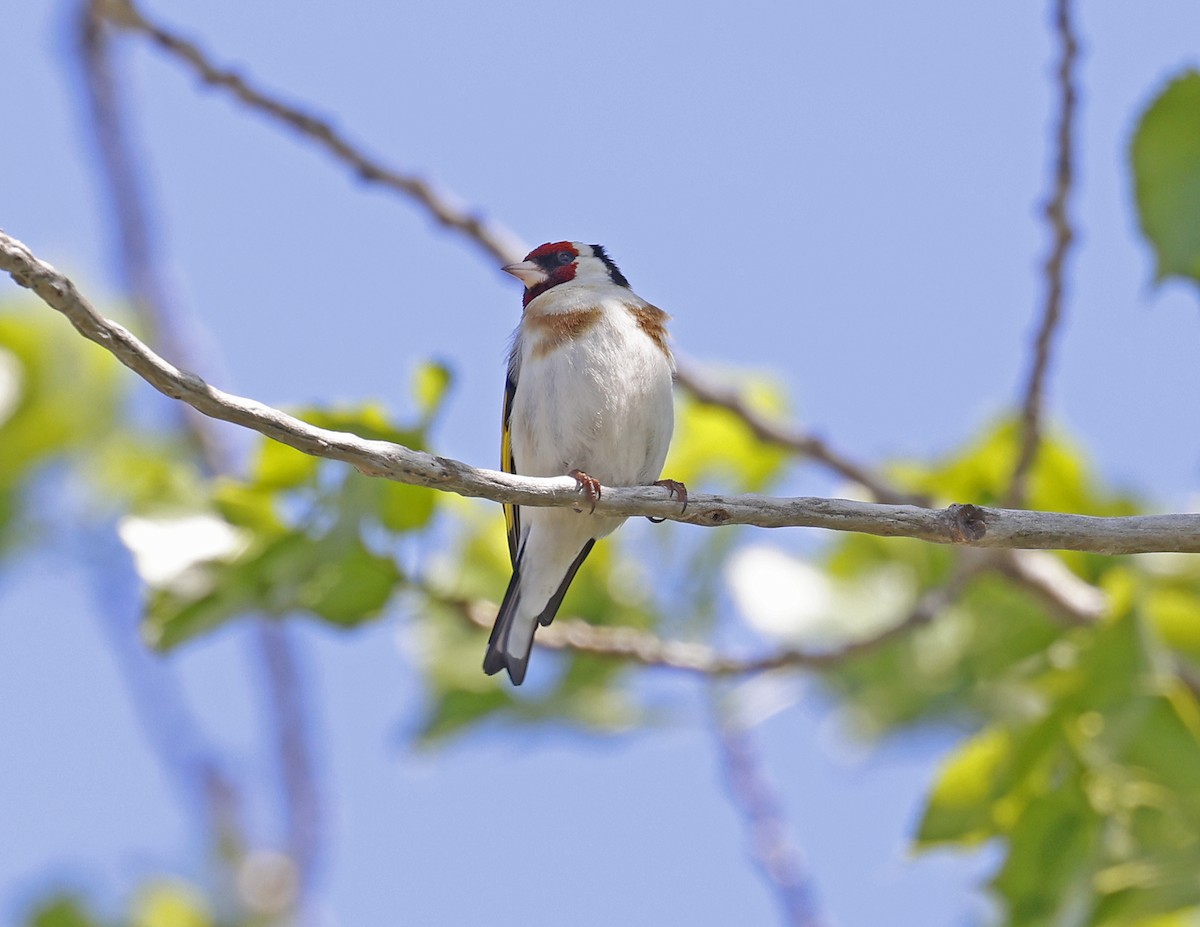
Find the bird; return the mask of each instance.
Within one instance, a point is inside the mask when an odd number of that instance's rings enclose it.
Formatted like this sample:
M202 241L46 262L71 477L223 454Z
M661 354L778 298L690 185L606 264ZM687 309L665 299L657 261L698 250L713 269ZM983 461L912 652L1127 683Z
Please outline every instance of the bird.
M522 261L501 268L524 283L522 316L510 344L502 419L501 466L508 473L542 477L571 475L592 509L504 505L512 574L489 639L483 669L490 676L505 668L513 685L520 686L525 677L536 628L551 624L574 577L598 540L616 530L626 519L593 513L604 486L661 485L686 508L687 488L677 480L660 480L674 426L673 393L674 359L667 340L668 314L635 294L621 271L601 245L562 241L538 245Z

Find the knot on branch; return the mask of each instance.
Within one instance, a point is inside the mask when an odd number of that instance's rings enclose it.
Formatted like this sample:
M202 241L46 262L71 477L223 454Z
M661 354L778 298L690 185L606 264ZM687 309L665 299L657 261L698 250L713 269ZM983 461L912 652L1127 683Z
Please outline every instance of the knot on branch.
M981 541L987 532L986 516L983 508L973 504L952 504L946 510L950 523L949 527L951 538L957 543L968 543Z

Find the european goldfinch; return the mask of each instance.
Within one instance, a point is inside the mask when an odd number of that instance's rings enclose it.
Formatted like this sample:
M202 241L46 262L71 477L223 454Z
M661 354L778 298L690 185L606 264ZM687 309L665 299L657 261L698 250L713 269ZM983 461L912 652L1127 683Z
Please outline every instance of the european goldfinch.
M524 282L523 314L509 351L503 414L502 467L507 472L532 476L573 475L593 506L603 486L660 484L686 504L686 489L676 481L658 480L673 430L673 358L667 343L666 313L637 296L602 246L556 241L538 246L521 262L502 268ZM553 619L570 584L597 539L614 531L625 519L560 508L504 506L513 573L491 634L482 668L490 675L506 668L514 686L523 682L537 624L548 625Z

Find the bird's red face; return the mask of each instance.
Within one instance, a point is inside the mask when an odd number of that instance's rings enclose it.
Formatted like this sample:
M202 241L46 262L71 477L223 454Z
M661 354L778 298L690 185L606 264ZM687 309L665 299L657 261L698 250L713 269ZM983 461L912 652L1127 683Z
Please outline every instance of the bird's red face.
M529 253L524 261L505 266L503 270L519 278L525 284L524 303L526 308L536 297L557 286L574 280L580 285L601 287L610 286L629 287L629 283L601 245L564 241L543 244Z
M564 241L543 244L530 252L522 262L505 266L502 270L517 277L526 285L522 303L526 306L537 296L551 288L575 278L579 253L574 243Z

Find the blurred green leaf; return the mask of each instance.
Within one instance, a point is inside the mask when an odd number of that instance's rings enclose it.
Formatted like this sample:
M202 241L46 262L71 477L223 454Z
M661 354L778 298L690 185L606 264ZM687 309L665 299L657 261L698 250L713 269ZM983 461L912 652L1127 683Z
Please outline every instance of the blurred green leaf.
M1012 761L1013 741L1011 732L993 727L978 734L957 750L941 769L930 795L917 837L918 845L928 846L948 842L971 845L996 835L992 805L996 798L996 786L1002 766Z
M1190 821L1189 825L1200 837L1200 711L1194 694L1180 683L1174 683L1164 694L1149 696L1145 709L1131 726L1117 756L1122 763L1137 770L1140 778L1151 778L1179 801L1179 813ZM1156 792L1160 799L1165 793Z
M296 612L313 614L341 627L352 627L379 615L403 576L390 558L370 552L356 535L333 534L315 537L299 532L288 532L262 544L255 545L231 561L202 563L195 568L200 578L185 594L166 589L154 590L147 606L144 634L151 645L164 651L241 615L256 614L280 617Z
M1079 769L1066 763L1061 771L1062 784L1031 801L1012 829L1008 856L992 884L1007 906L1007 923L1031 927L1088 923L1081 916L1089 906L1092 895L1090 880L1100 823L1090 811L1086 797L1079 785Z
M264 437L260 438L251 468L251 480L258 487L271 490L292 489L310 482L314 479L321 463L320 458L302 452L282 443Z
M80 898L70 895L63 894L54 896L39 903L25 921L27 927L102 927L103 922L91 915Z
M380 502L378 513L381 523L390 530L398 533L417 530L425 527L431 521L436 509L439 492L430 488L403 484L387 480L378 480L380 487Z
M51 455L87 445L107 431L114 415L116 362L102 349L83 340L57 317L31 312L4 312L0 314L0 362L4 367L0 423L0 437L5 453L0 456L0 486L9 485L25 469Z
M961 721L968 714L985 717L1019 715L1032 696L1026 683L1033 664L1063 633L1063 629L1047 619L1039 601L996 576L976 578L957 606L944 610L935 621L872 650L838 664L822 675L825 683L847 701L862 733L876 736L900 726L940 719ZM932 545L923 545L924 551L913 549L920 556L934 556Z
M391 557L373 554L357 537L338 551L336 557L325 558L322 550L327 544L317 544L318 559L297 591L296 605L336 625L347 628L356 626L379 615L403 576Z
M362 475L338 463L335 471L340 475L342 490L335 503L343 508L342 519L349 515L376 520L389 530L398 533L418 530L428 525L436 510L438 494L435 490ZM256 454L249 483L242 488L242 502L260 505L263 517L277 509L277 502L272 500L271 493L317 487L318 475L327 463L268 439L262 439ZM320 427L353 433L368 439L395 442L414 449L423 449L425 445L424 424L417 428L405 429L393 425L381 407L373 405L331 410L309 408L298 411L298 416ZM435 364L427 364L417 374L422 415L428 417L434 414L450 382L449 371ZM225 505L238 500L235 495L222 500Z
M931 794L918 839L921 845L944 843L972 844L991 837L1006 838L1009 850L994 885L1007 906L1009 923L1025 925L1125 925L1200 904L1200 737L1200 708L1193 693L1175 679L1146 621L1132 611L1092 628L1080 628L1053 645L1041 660L1031 662L1026 682L1041 701L1040 715L1028 721L996 725L968 741L948 760Z
M629 727L643 716L635 701L622 682L628 663L570 651L555 653L535 648L534 658L542 666L552 664L557 670L546 685L528 683L518 691L503 676L486 677L480 669L489 632L470 622L459 607L432 596L419 613L419 652L429 692L419 735L426 744L492 718L519 723L565 723L589 729L610 731ZM608 540L596 546L565 598L559 618L581 617L594 624L617 624L642 628L654 626L655 618L648 595L630 572L615 542ZM454 575L446 579L446 595L462 601L488 600L498 603L511 574L502 521L468 508Z
M1142 117L1134 134L1130 152L1141 228L1156 252L1156 277L1180 276L1200 282L1200 72L1189 70L1175 78L1151 104Z
M129 511L197 510L207 504L209 489L197 463L180 441L153 434L140 434L114 422L114 428L92 447L84 468L86 475L102 497Z
M453 375L449 367L439 362L427 361L419 366L413 378L413 391L421 416L423 427L428 427L439 412L453 382Z
M351 433L368 440L378 440L401 444L414 449L424 449L425 443L424 427L401 428L393 423L384 407L376 403L365 403L360 406L330 409L303 409L295 414L319 428Z
M235 557L191 565L183 576L150 593L144 627L147 640L160 649L169 649L245 614L280 616L296 613L307 614L347 629L379 615L404 578L392 558L370 550L364 538L380 539L380 527L394 533L422 530L431 523L439 498L435 491L368 477L340 463L327 462L266 439L260 439L247 479L221 477L203 484L207 494L195 508L215 513L249 540ZM368 439L393 441L419 449L424 443L424 426L410 430L394 425L380 406L370 404L352 408L299 410L299 416L320 427L353 433ZM428 412L433 410L445 391L448 373L426 372Z
M221 516L232 525L252 530L261 537L273 537L285 532L287 528L280 512L279 494L272 489L255 484L249 484L230 478L218 478L212 482L212 503Z
M1126 920L1120 927L1200 927L1200 909L1194 908L1177 911L1166 915L1159 915L1143 918L1139 918L1133 921Z
M684 394L677 399L675 434L664 470L665 476L696 486L714 482L725 485L733 491L760 492L780 475L791 458L785 450L759 442L740 417L722 408L702 404ZM778 386L761 379L745 378L740 387L748 405L763 414L782 417L787 408L783 392Z
M863 731L875 735L902 725L942 718L980 717L1009 719L1026 717L1027 706L1045 696L1030 685L1030 672L1067 631L1059 618L1047 612L1044 601L1003 577L987 573L973 581L957 602L928 625L830 669L825 678L830 686L846 698ZM991 426L961 450L929 468L908 463L895 468L895 475L907 487L945 501L997 502L1006 491L1017 452L1019 431L1008 419ZM1031 507L1103 515L1133 514L1139 510L1131 500L1104 490L1081 452L1060 436L1048 435L1031 474ZM922 592L944 584L958 555L953 549L911 541L863 536L838 537L826 554L829 572L841 582L867 581L881 569L903 564ZM1130 560L1066 552L1046 552L1038 556L1060 560L1065 568L1105 590L1115 614L1132 606L1141 582L1129 574Z
M961 450L930 466L911 463L894 464L890 471L906 486L944 502L971 502L983 505L997 505L1007 492L1020 444L1021 430L1016 419L1006 418L989 426ZM1030 478L1029 507L1042 510L1103 515L1134 514L1137 510L1132 501L1103 491L1082 450L1051 429L1043 438Z
M1171 585L1159 582L1146 591L1144 602L1146 614L1165 643L1195 660L1200 660L1200 591L1194 585L1190 588Z
M360 406L329 409L306 407L295 410L294 414L299 418L319 428L350 433L368 440L378 440L401 444L414 449L423 449L425 441L424 425L414 428L400 428L393 424L384 408L379 404L367 403ZM251 468L250 478L252 483L260 488L273 490L294 489L313 482L322 463L322 459L299 451L268 438L260 438Z
M19 491L36 469L53 459L100 443L110 430L116 406L115 361L102 349L83 340L61 319L41 310L25 312L21 303L0 304L0 449L0 547L11 541L11 523L19 508Z
M489 716L511 707L513 700L507 692L497 686L490 686L485 689L447 689L440 691L429 707L421 727L420 736L426 745L458 733ZM477 674L482 675L481 657L471 665Z
M169 650L190 639L215 629L231 618L248 612L256 605L255 586L255 569L244 565L211 562L193 568L198 580L183 593L173 589L157 589L150 592L143 618L143 635L149 646L162 651Z
M128 927L213 927L217 923L210 913L208 903L198 889L190 883L174 877L154 876L140 885L130 903L128 915L114 924L95 916L81 897L65 893L55 894L39 902L23 924L27 927L114 927L118 924ZM247 927L260 921L225 921L227 927L242 924Z
M159 878L151 881L141 887L134 901L130 927L210 927L214 923L203 897L193 886L180 880Z

